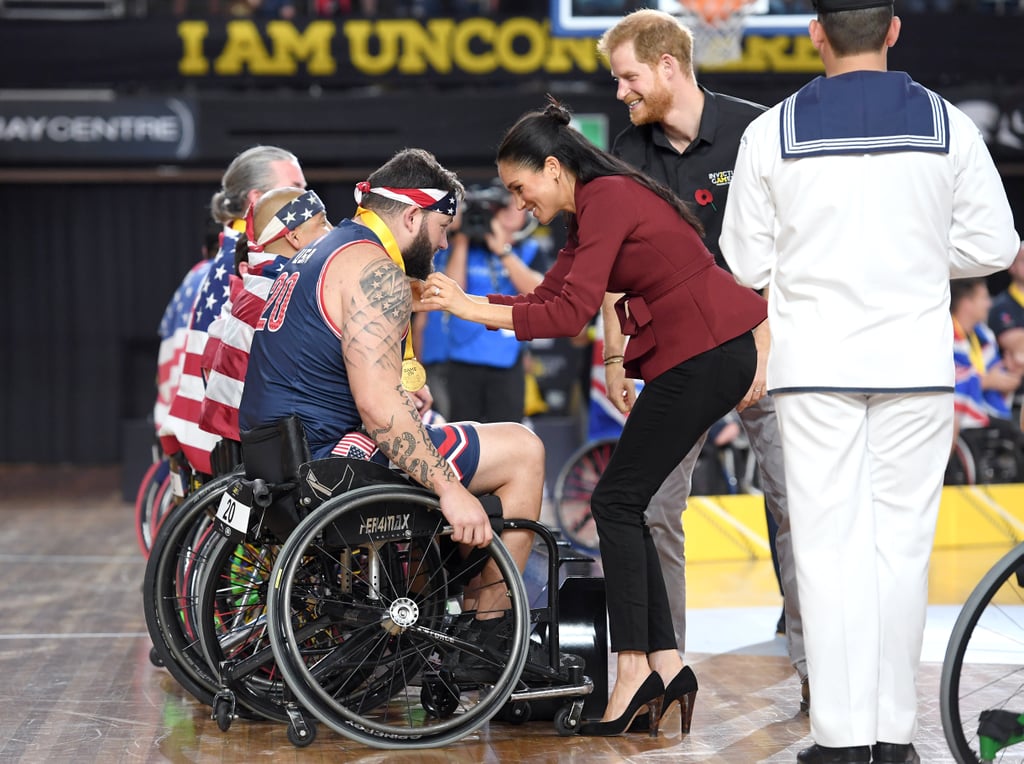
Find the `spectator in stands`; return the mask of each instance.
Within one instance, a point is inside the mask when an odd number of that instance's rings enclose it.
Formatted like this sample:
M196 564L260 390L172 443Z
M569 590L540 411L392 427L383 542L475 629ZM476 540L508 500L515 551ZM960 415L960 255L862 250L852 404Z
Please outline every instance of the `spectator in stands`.
M954 358L956 370L955 399L956 424L959 429L965 429L990 426L994 420L1009 421L1011 414L1011 395L1021 384L1021 371L1010 371L1003 361L993 332L985 323L992 302L984 278L969 278L950 281L950 308L954 331Z
M271 190L251 206L246 216L246 230L238 237L235 253L236 274L231 277L231 297L227 310L211 324L203 359L206 386L201 408L200 428L230 441L239 441L238 412L254 329L263 310L271 285L287 261L300 250L332 229L323 204L315 192L294 187Z
M1008 271L1011 281L1008 288L994 297L987 322L997 339L1002 356L1009 369L1018 371L1024 369L1024 245L1022 245Z
M180 383L160 432L162 448L168 456L181 454L175 463L186 462L190 469L204 475L212 474L210 454L220 438L201 429L199 422L202 401L205 394L205 381L202 375L202 361L208 337L209 326L220 315L230 293L229 276L234 270L234 257L236 240L245 227L244 219L248 208L267 192L275 188L290 186L305 189L306 182L297 158L290 152L278 147L260 145L248 149L235 157L223 175L221 188L211 198L211 215L224 226L221 246L200 286L199 293L190 319Z

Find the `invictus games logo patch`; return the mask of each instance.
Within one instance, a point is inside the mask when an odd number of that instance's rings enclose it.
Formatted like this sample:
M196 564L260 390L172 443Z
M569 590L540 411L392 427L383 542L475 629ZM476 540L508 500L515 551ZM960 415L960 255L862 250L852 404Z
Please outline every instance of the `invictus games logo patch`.
M709 181L716 186L730 185L733 174L733 170L724 170L712 172L708 174Z

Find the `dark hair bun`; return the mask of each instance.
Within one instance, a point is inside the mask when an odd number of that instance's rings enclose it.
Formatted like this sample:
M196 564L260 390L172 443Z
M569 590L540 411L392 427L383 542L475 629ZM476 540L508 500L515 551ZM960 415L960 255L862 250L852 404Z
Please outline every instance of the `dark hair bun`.
M570 111L551 95L548 95L548 103L543 112L544 116L552 119L561 125L570 125L571 115Z

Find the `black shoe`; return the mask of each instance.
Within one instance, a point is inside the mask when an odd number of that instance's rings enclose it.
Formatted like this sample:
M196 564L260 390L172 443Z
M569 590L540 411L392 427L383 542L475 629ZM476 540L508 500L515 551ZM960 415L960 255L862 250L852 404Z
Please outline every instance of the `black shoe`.
M871 764L871 748L867 746L845 747L831 748L815 744L810 747L799 752L796 760L801 764Z
M512 622L508 613L498 618L483 620L476 619L474 612L468 612L459 615L447 630L452 637L477 646L494 655L507 655L507 649L503 652L512 628ZM496 681L505 667L505 661L475 654L464 649L456 649L449 653L444 662L444 667L451 672L457 682L490 684Z
M690 730L693 711L698 685L695 675L690 666L684 666L670 682L666 687L664 695L659 723L674 702L678 702L680 706L681 724L681 734L688 734ZM636 733L648 732L650 727L650 718L648 713L642 713L635 718L628 731Z
M652 726L649 733L651 737L657 737L658 729L657 719L660 720L661 703L665 690L664 684L656 672L652 672L634 694L625 710L618 718L605 722L587 722L579 726L578 734L585 736L608 736L621 735L628 728L642 708L646 705L651 718L656 720Z
M809 679L805 676L801 681L801 699L799 707L801 712L807 715L809 714L810 704L810 698Z
M549 647L534 639L530 639L528 649L527 660L523 670L523 676L538 684L549 683L562 684L581 684L584 680L585 662L583 658L575 654L559 652L557 656L557 665L552 665Z
M879 742L872 746L873 761L877 764L920 764L921 760L912 744L899 744Z
M487 684L494 683L505 668L514 626L510 612L496 619L477 620L471 612L458 616L449 631L452 636L482 648L488 654L480 655L464 650L458 650L449 656L447 667L458 682ZM567 683L577 676L582 679L585 661L578 656L566 653L558 653L559 664L552 668L548 649L535 639L530 639L528 645L527 660L522 674L538 681Z

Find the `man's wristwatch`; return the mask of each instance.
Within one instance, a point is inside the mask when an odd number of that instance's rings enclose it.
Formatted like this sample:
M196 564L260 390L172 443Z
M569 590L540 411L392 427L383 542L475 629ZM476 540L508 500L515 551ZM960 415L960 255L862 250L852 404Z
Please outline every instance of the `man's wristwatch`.
M503 247L501 252L497 254L500 259L504 259L509 256L514 254L513 249L511 244L506 243Z

